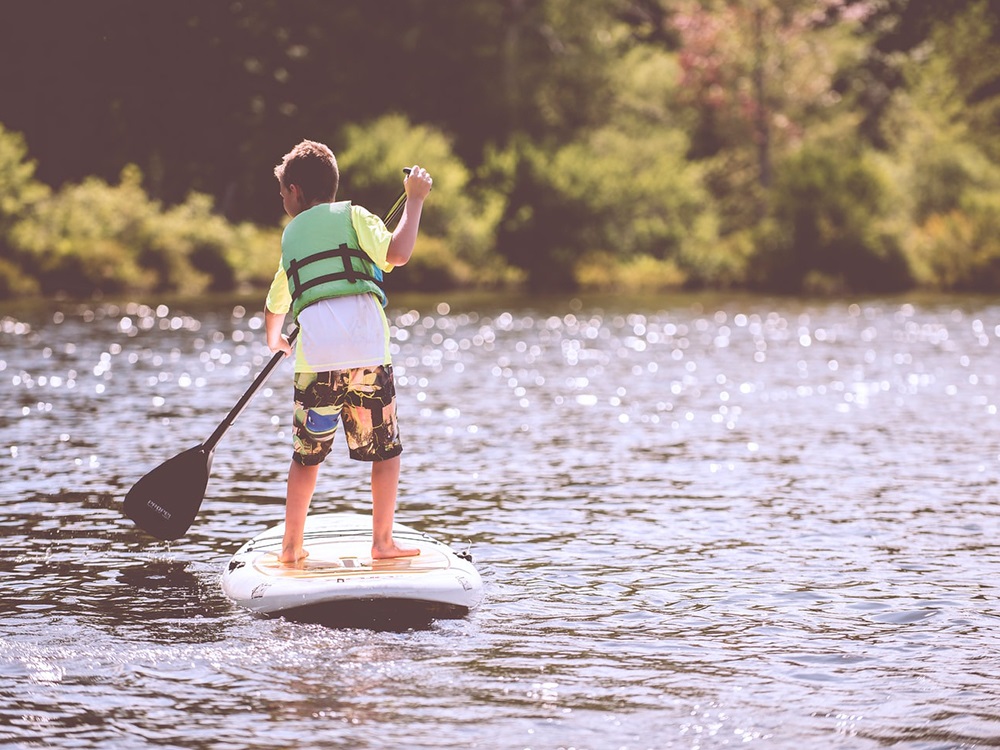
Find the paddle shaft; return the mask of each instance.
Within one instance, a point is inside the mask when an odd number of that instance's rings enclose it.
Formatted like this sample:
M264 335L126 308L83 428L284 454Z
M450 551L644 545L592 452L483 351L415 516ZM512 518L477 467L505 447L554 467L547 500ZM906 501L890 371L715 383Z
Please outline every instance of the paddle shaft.
M247 390L208 439L203 443L202 447L207 454L211 454L222 437L232 426L253 398L269 378L275 368L285 356L284 352L276 352ZM405 189L399 196L387 214L383 223L387 225L392 221L401 210L406 198ZM296 325L288 335L288 343L293 345L300 329ZM409 175L411 169L403 168L404 174Z
M270 376L272 372L282 359L286 356L284 352L276 352L251 385L208 439L203 443L203 447L206 452L211 453L219 441L234 423ZM295 327L288 335L289 344L293 345L298 333L298 327Z

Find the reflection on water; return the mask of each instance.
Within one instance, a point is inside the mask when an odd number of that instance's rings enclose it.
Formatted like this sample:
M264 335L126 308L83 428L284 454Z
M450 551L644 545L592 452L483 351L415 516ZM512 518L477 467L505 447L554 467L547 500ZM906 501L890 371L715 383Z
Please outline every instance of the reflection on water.
M588 747L938 747L993 746L1000 735L1000 658L994 656L1000 562L994 542L998 535L1000 307L983 300L804 302L756 298L580 299L455 298L410 300L391 310L405 452L399 519L474 554L487 586L487 601L464 620L439 620L426 629L380 632L252 617L228 604L217 586L222 567L245 539L280 520L289 448L290 374L284 365L218 446L204 509L188 537L172 544L152 543L120 515L120 500L140 475L208 436L266 361L261 318L246 301L9 308L0 321L0 535L0 740L17 745L228 747ZM321 473L316 512L368 510L366 473L340 449Z

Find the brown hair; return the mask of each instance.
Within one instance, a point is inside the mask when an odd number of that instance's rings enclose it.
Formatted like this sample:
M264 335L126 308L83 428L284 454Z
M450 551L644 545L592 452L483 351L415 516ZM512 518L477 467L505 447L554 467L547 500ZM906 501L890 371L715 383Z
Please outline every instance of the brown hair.
M284 156L281 163L274 168L274 173L281 185L287 189L290 185L298 185L307 203L330 201L335 199L339 183L339 171L334 153L324 144L307 140L303 140Z

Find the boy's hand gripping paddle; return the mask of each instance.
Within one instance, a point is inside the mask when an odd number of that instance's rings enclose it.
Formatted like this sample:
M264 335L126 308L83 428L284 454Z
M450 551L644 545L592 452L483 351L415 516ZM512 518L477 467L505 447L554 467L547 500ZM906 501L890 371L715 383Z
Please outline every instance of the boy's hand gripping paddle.
M130 489L123 502L123 511L140 529L161 540L174 540L184 535L192 524L198 513L204 498L216 445L264 384L285 354L277 351L208 440L202 444L181 453L163 463L144 476ZM404 190L383 222L389 224L403 206L406 196ZM297 327L288 335L289 343L293 343L298 333Z

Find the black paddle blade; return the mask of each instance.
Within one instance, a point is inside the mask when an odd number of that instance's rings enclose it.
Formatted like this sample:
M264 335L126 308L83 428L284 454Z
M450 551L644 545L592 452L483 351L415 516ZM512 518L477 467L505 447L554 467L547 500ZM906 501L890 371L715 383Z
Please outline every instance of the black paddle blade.
M173 540L185 535L197 515L204 497L209 477L213 453L200 444L168 460L141 478L124 498L123 511L140 529L161 540Z

